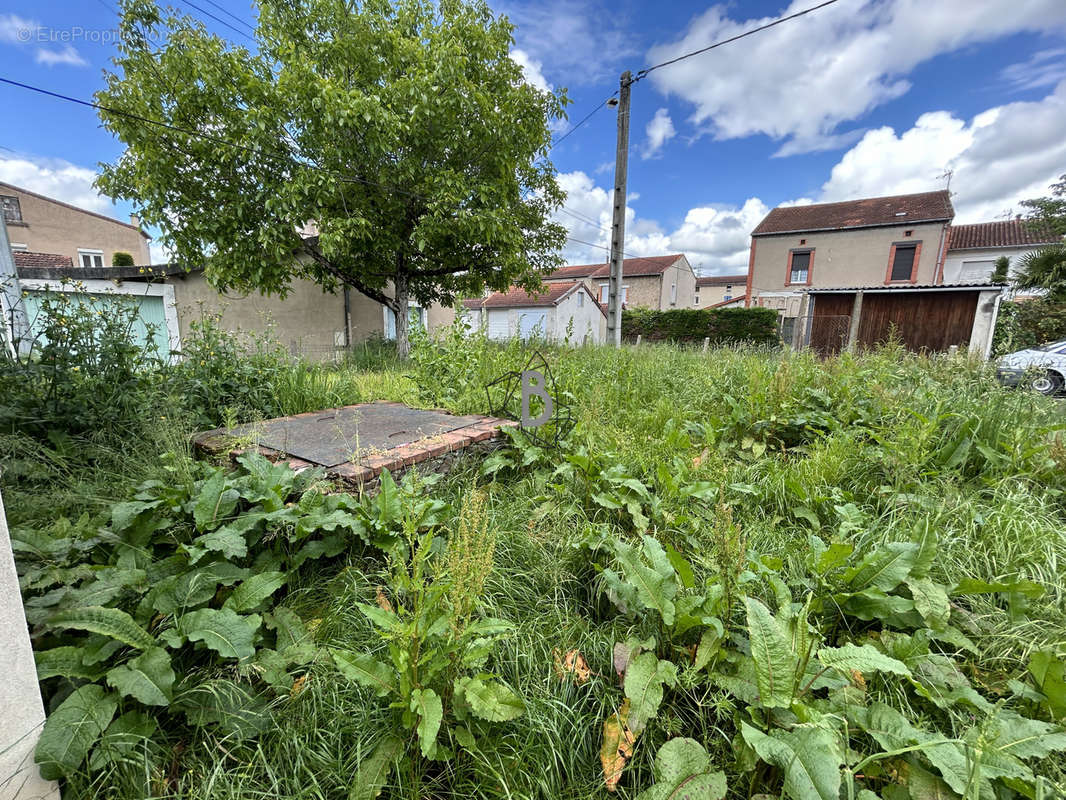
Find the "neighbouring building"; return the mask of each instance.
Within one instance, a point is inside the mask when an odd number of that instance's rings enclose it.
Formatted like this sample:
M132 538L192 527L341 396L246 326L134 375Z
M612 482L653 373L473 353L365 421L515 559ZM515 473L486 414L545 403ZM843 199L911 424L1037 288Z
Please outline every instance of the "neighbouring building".
M142 230L136 216L127 223L50 198L10 184L0 183L0 198L13 252L24 252L67 257L73 266L90 268L109 267L116 252L130 253L136 265L150 264L149 245L150 237Z
M554 281L542 292L534 295L516 287L504 292L495 292L486 297L463 301L463 317L472 329L484 329L490 339L502 341L516 337L527 338L539 337L555 343L568 341L572 344L602 344L606 338L606 313L588 285L582 281Z
M1010 265L1008 274L1010 279L1016 279L1021 258L1027 254L1049 245L1062 242L1062 238L1056 236L1046 229L1036 228L1020 218L965 225L952 225L949 232L949 243L943 269L943 279L945 283L990 283L996 262L1001 257L1008 258Z
M912 350L942 351L958 346L987 357L1003 288L986 282L946 281L944 270L954 211L947 190L773 209L752 232L746 304L777 309L782 317L782 338L794 345L809 345L826 353L878 344L894 336Z
M723 307L738 305L743 305L746 298L746 290L747 274L712 276L698 277L696 280L693 306L699 308Z
M681 253L662 256L623 259L622 307L661 310L693 307L696 287L696 276L686 256ZM588 284L600 303L607 304L610 269L608 263L565 266L544 277L546 283L572 282L578 279Z

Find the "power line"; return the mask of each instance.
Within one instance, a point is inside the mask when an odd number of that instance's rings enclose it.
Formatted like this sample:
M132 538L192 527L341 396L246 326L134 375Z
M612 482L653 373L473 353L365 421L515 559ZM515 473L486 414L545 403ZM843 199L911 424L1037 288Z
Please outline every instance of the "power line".
M618 93L617 89L613 94L606 98L567 132L557 139L549 146L548 151L552 150L586 123Z
M594 221L587 217L574 212L570 210L565 205L557 209L562 213L566 214L571 217L586 224L605 232L610 233L610 229Z
M257 41L253 36L239 29L233 25L192 2L191 0L181 0L179 1L191 7L229 29L253 42Z
M788 21L808 14L837 2L839 0L827 0L819 4L789 15L781 17L766 24L714 43L698 50L691 52L638 71L632 82L634 83L641 80L653 71L709 51L768 29Z
M214 0L203 0L210 5L246 27L254 33L255 29L254 26L235 14L231 12Z

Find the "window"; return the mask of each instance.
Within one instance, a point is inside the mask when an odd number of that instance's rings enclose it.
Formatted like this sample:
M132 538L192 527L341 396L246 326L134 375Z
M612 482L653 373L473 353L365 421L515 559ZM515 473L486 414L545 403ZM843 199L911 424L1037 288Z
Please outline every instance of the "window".
M24 252L28 251L28 245L21 243L11 242L10 244L12 251L19 252Z
M103 254L102 250L84 249L79 248L78 252L80 265L84 268L99 268L103 267Z
M788 284L810 284L810 270L813 250L794 250L790 252L788 282Z
M889 282L911 281L916 262L917 244L895 244L891 261Z
M22 218L19 199L17 196L0 195L0 204L2 204L4 217L7 222L23 222Z
M677 299L677 284L673 283L671 286L670 297L670 305L676 305Z
M698 291L694 296L694 305L697 306L699 305L699 296Z
M585 295L584 291L578 291L577 296L577 304L579 308L584 307L585 301Z
M621 288L621 304L623 305L627 304L628 296L628 286L624 284Z
M609 295L609 284L604 283L600 284L599 303L607 303Z

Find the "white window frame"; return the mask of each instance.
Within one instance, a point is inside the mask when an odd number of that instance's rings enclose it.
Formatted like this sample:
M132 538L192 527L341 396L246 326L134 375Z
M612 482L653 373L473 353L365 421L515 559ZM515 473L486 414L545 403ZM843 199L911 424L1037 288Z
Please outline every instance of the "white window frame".
M599 298L598 302L603 303L607 303L609 300L609 283L600 283L599 286Z
M28 245L24 244L25 243L10 242L10 246L13 252L28 252L29 250Z
M582 289L577 292L577 304L579 308L583 308L585 303L585 293Z
M78 254L79 267L84 268L101 268L104 266L103 259L103 251L99 249L87 248L78 248L77 252ZM84 264L84 256L89 256L92 258L99 257L99 264L93 264L88 267Z

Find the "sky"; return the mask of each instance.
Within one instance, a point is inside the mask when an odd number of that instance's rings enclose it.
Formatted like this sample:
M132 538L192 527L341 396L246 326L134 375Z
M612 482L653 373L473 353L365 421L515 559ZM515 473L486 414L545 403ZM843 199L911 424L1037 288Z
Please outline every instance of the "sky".
M1066 2L1062 0L839 0L834 4L710 52L653 71L632 86L626 253L635 256L683 252L702 275L746 272L750 231L775 206L951 188L957 224L1001 219L1020 212L1019 200L1048 194L1048 186L1066 171ZM621 71L646 68L816 4L818 0L651 3L646 0L488 0L515 24L513 55L532 84L567 92L569 121L557 124L558 145L550 154L568 199L555 218L571 232L563 255L570 264L605 261L609 233L617 112L603 105L580 128L572 128L617 89ZM5 123L0 136L0 179L125 221L135 208L100 196L91 185L99 163L116 160L123 147L101 128L94 111L0 84ZM0 75L85 99L100 87L114 50L115 5L109 0L6 0L0 15ZM172 4L199 17L217 34L247 45L239 19L253 21L254 9L247 0L199 0L197 10L172 0ZM166 259L156 246L152 260Z

